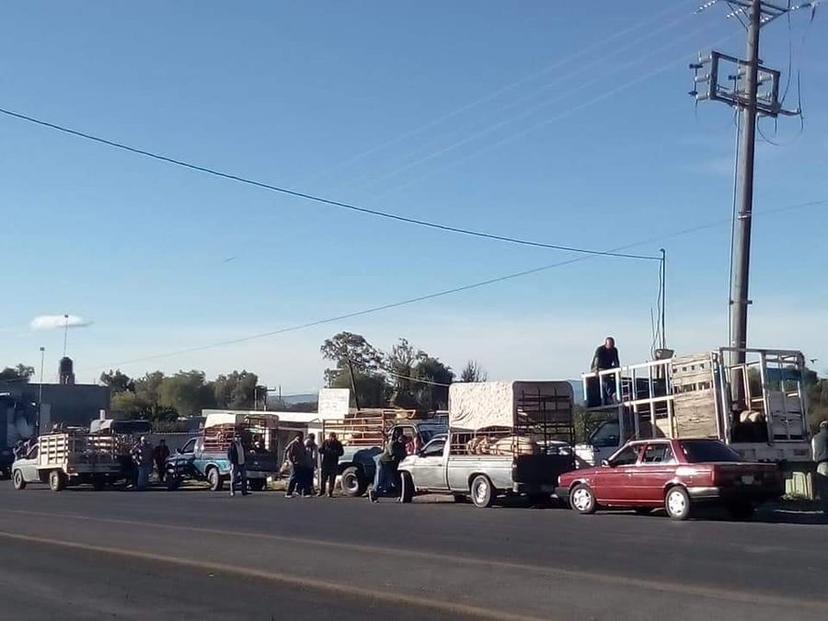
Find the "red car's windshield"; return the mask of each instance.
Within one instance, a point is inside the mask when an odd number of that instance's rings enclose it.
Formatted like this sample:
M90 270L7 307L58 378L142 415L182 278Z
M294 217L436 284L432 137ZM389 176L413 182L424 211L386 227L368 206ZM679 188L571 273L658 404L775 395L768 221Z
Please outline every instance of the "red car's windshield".
M692 463L715 462L737 462L741 461L741 457L734 451L719 441L713 440L697 440L693 441L682 441L681 445L688 462Z

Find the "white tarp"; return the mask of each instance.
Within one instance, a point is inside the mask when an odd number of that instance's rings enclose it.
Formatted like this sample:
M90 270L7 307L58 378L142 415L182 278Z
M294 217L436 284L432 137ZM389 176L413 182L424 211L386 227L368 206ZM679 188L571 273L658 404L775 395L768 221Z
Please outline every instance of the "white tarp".
M454 383L449 388L449 424L452 429L473 431L490 427L513 427L519 414L518 403L522 395L529 398L540 396L555 396L568 398L570 409L573 398L573 390L571 384L565 381L512 381L504 382Z

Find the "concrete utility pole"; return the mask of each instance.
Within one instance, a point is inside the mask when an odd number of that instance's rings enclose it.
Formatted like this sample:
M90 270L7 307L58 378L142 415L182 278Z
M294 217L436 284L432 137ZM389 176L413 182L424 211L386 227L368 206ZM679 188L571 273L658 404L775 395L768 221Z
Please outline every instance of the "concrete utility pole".
M762 13L761 0L752 0L750 10L746 56L747 60L745 90L747 100L741 111L743 131L741 137L738 179L739 206L732 252L732 262L733 268L730 297L731 347L742 349L747 348L747 318L749 301L749 271L754 179L754 162L757 116L758 73L759 61L759 42ZM742 364L745 360L745 352L737 351L733 363Z
M697 100L717 100L737 108L742 116L738 157L737 186L738 204L731 261L732 268L730 288L729 315L731 339L730 346L736 349L730 364L744 364L747 344L747 320L749 300L749 277L754 179L754 161L757 121L760 115L774 118L780 115L799 115L799 110L784 110L779 99L780 72L761 65L760 54L760 28L779 17L804 8L814 8L818 2L808 2L797 5L778 6L763 0L728 0L727 5L733 10L727 17L739 19L747 30L746 59L741 59L714 51L689 66L695 72L694 86L690 93ZM719 0L711 0L699 8L699 12L712 7ZM737 400L744 396L742 382L733 382L739 386L739 394L733 397ZM700 75L699 71L709 68L709 73ZM703 92L698 91L699 86L707 84Z

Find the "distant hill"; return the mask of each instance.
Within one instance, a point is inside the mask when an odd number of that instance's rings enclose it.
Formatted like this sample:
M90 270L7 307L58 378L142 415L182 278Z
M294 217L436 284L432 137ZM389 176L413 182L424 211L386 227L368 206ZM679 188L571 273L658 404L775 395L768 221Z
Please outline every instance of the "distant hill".
M318 398L318 393L306 393L302 394L284 395L281 400L284 404L293 405L299 403L317 402ZM268 405L275 405L278 403L279 399L278 393L274 391L268 391L267 398Z

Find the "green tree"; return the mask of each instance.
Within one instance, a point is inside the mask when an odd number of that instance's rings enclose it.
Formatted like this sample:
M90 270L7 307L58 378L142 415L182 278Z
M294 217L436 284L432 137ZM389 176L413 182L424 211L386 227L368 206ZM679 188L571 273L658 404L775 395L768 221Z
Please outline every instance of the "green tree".
M394 406L408 409L418 407L417 399L412 379L414 375L414 368L417 363L418 357L422 352L417 352L405 338L400 338L397 344L393 346L391 352L385 355L383 365L389 377L389 382L392 388L391 401Z
M413 377L421 381L415 382L414 389L415 398L419 408L426 411L431 411L447 409L448 401L449 385L454 381L454 372L437 358L427 355L424 351L419 351L416 364L413 369Z
M324 359L335 362L335 367L326 369L324 373L326 386L334 388L351 388L353 397L353 386L355 387L360 407L382 407L387 404L388 386L385 378L382 374L383 355L361 335L345 332L341 332L324 342L320 349ZM351 380L351 367L354 373L353 384Z
M387 406L389 397L389 387L383 375L376 373L361 373L355 369L355 382L358 400L360 408L375 408ZM349 368L344 368L333 378L329 388L347 388L353 392ZM352 395L352 404L356 403Z
M481 367L477 361L473 360L469 360L460 373L460 381L465 382L482 382L487 380L487 372Z
M181 416L191 416L200 414L203 408L212 407L215 403L212 387L205 382L205 375L203 371L194 370L188 371L181 370L172 376L164 377L158 389L158 405L174 410Z
M119 370L110 370L101 374L100 379L101 383L102 383L110 388L113 394L129 391L134 392L135 388L134 382L130 377L123 373Z
M34 374L34 368L23 364L18 364L14 367L7 367L0 371L0 381L13 381L28 382Z
M214 400L217 407L235 409L253 409L256 398L256 391L258 387L258 376L254 373L243 371L235 371L226 375L219 375L212 383Z

